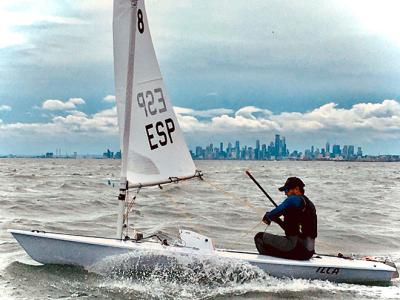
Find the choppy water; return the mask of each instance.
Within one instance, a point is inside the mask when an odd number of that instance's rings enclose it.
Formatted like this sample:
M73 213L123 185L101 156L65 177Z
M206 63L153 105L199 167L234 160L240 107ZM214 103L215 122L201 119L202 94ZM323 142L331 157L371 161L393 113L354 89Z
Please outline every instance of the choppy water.
M278 279L267 276L255 267L221 260L208 261L193 268L193 262L179 261L169 270L151 269L143 270L128 263L133 257L125 256L103 262L88 269L65 266L42 266L32 261L6 231L6 228L32 229L104 236L113 236L115 232L117 196L117 189L106 185L107 178L119 178L119 161L109 160L74 160L0 159L0 299L54 299L91 298L132 299L144 298L159 299L192 299L196 298L243 299L301 298L305 299L334 298L364 298L368 299L385 298L400 298L400 285L398 281L387 287L378 287L303 280ZM253 232L245 233L259 221L266 209L270 209L271 205L243 173L248 167L275 199L279 201L283 197L276 190L288 176L299 176L305 180L307 194L317 206L319 221L319 236L317 242L317 251L321 253L353 253L357 255L376 255L388 257L400 264L400 163L268 162L199 161L195 163L206 175L206 181L193 181L165 186L163 190L155 188L143 189L138 196L136 208L129 221L146 233L162 231L174 236L180 227L197 231L213 238L217 247L255 250L252 239L255 232L265 228L261 225ZM279 233L279 226L272 226L268 230Z

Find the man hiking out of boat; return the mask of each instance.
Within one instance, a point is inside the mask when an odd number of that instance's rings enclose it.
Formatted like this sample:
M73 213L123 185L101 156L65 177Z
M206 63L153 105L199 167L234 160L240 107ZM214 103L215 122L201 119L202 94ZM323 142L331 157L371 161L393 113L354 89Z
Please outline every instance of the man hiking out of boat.
M317 218L315 206L304 194L304 184L302 180L296 177L289 177L283 187L279 187L279 191L285 192L286 198L281 204L271 211L266 213L262 221L268 225L273 221L280 225L285 232L285 237L264 232L258 232L254 238L256 247L260 254L299 260L309 260L315 252L315 240L317 236ZM279 217L283 216L283 220Z

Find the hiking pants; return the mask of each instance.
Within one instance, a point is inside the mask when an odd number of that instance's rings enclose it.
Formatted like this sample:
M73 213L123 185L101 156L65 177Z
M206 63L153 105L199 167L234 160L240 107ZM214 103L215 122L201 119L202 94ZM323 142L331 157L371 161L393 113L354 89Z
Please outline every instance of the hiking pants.
M310 251L305 248L300 237L296 236L281 236L268 233L264 232L258 232L254 238L255 244L257 249L260 254L291 259L302 260L306 260L310 259L313 255L315 251Z

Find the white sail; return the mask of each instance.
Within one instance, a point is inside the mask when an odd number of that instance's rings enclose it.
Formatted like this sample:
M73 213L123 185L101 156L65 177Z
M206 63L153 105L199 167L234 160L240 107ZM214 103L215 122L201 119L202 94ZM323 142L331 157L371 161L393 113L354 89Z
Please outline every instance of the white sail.
M127 178L129 185L138 186L150 185L168 182L175 179L182 179L194 176L196 171L172 106L169 100L162 78L152 42L143 0L114 0L113 28L114 40L114 66L118 119L123 156L122 176Z

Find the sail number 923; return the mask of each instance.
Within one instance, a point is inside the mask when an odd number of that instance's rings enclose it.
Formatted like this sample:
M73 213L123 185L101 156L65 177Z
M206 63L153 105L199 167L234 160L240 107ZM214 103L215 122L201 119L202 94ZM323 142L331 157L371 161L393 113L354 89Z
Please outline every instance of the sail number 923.
M145 130L149 145L150 150L154 150L160 147L162 147L173 143L172 134L175 130L175 125L173 119L169 118L163 120L159 120L154 123L150 123L145 126ZM142 108L146 117L152 116L163 113L167 111L166 105L162 90L161 88L155 88L157 89L141 92L137 94L137 102L139 107Z

